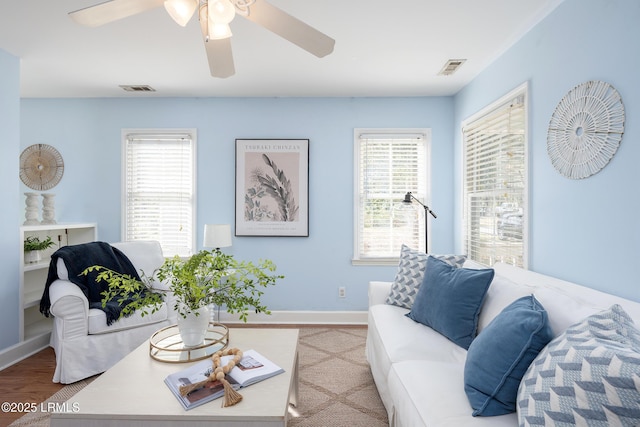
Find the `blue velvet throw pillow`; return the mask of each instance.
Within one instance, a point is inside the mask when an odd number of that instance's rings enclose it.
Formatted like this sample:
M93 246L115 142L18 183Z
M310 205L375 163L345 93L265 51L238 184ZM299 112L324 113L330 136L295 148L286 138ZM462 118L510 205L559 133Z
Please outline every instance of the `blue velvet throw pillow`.
M547 313L534 296L530 295L516 300L508 306L486 326L471 344L468 350L464 373L465 392L473 409L472 416L495 416L515 412L518 390L521 380L532 362L553 337Z
M427 260L427 266L424 278L410 312L406 315L415 321L430 327L461 347L467 350L477 333L478 318L483 301L494 275L494 269L478 269L456 268L445 262L430 256Z

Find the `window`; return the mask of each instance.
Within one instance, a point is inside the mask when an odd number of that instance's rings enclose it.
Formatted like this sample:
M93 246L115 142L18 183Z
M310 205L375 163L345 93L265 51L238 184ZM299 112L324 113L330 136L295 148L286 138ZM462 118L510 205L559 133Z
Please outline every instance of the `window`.
M526 119L527 115L526 100L526 86L522 86L506 96L463 124L464 156L464 242L465 252L469 258L490 266L499 261L523 267L527 265L526 243L527 239L527 192Z
M175 255L188 256L194 253L195 195L195 131L169 131L160 130L147 132L139 131L123 131L124 148L123 163L123 240L156 240L160 242L165 256L170 257Z
M355 129L354 135L355 155L355 189L354 212L355 216L354 263L374 263L379 264L396 263L403 243L415 249L425 248L424 209L418 205L410 205L409 209L403 208L402 200L407 192L411 191L415 197L424 202L429 198L428 186L429 166L430 129Z

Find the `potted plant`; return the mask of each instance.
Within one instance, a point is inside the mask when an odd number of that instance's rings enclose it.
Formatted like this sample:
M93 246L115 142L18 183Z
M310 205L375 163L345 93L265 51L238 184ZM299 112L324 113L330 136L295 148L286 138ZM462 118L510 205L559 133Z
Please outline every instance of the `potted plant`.
M49 235L43 240L36 236L27 236L23 243L23 247L25 254L25 262L32 263L36 263L42 260L42 251L54 245L54 243Z
M175 299L174 309L178 314L178 325L185 345L198 345L202 343L210 317L208 311L209 305L224 306L229 313L237 313L242 321L246 322L250 309L257 313L270 313L266 306L259 301L264 292L262 288L272 285L285 276L275 274L276 265L271 260L261 260L257 263L236 260L232 255L224 254L218 248L210 251L203 250L185 260L178 256L166 260L162 266L151 277L143 276L141 281L99 266L90 267L82 273L97 272L96 280L108 282L108 288L103 294L103 304L114 299L121 302L128 301L122 310L121 316L125 316L136 310L141 310L142 315L157 310L162 303L167 292L172 293ZM153 277L168 285L168 291L155 287ZM195 328L199 332L185 332Z

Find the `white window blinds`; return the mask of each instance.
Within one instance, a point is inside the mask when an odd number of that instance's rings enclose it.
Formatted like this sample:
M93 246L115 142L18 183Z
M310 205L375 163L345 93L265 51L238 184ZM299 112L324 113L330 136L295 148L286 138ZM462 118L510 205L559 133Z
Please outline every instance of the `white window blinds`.
M160 242L165 256L170 257L175 255L189 256L193 253L195 213L194 205L195 167L195 132L141 133L129 133L124 134L124 215L123 228L124 240L156 240Z
M425 247L424 224L422 208L418 206L403 206L402 201L406 193L410 191L423 202L427 196L428 174L428 163L430 130L426 129L399 131L388 131L356 129L354 137L356 169L355 178L355 221L354 262L397 262L402 243L420 251Z
M500 261L526 268L526 179L527 175L526 144L526 89L522 88L491 106L487 111L463 126L464 150L464 197L465 251L469 258L487 265Z

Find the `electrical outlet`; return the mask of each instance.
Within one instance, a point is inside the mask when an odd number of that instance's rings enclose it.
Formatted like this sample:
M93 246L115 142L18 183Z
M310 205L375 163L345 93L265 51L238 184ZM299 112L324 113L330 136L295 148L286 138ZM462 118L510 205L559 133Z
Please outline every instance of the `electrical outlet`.
M341 298L346 298L346 288L344 287L339 287L338 290L338 296Z

